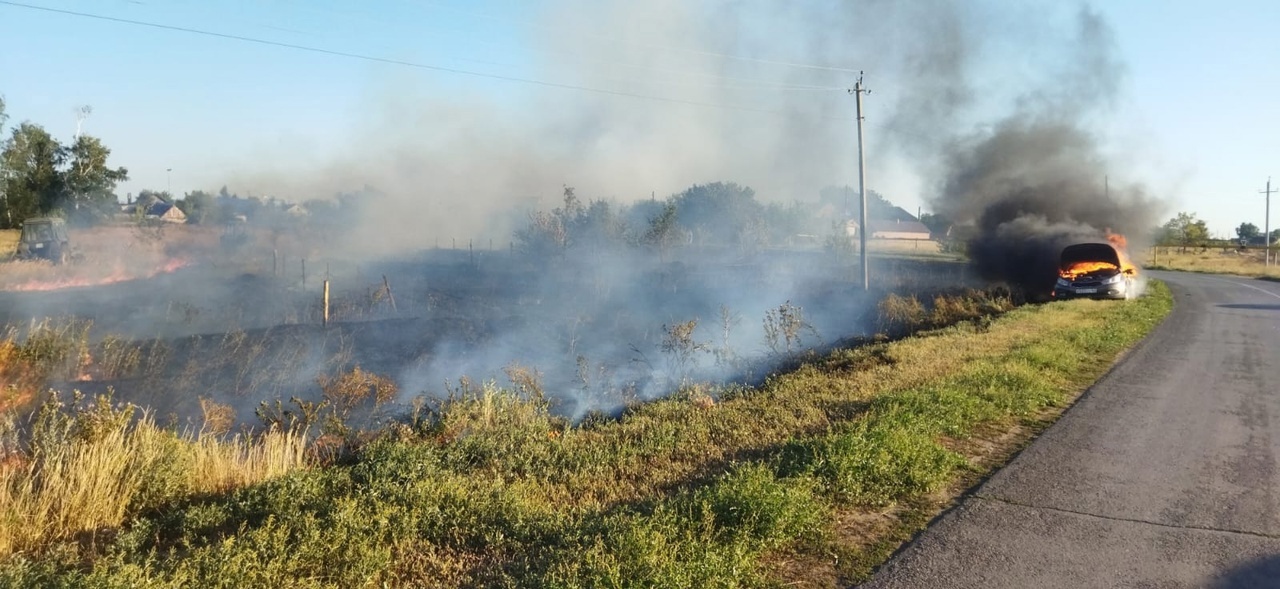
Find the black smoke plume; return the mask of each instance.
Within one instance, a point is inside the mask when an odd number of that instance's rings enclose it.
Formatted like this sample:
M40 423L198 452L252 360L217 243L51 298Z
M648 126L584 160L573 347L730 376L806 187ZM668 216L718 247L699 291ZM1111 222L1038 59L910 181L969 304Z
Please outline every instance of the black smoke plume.
M1123 70L1114 55L1113 33L1097 14L1084 9L1079 15L1077 35L1064 74L1053 78L1048 89L1037 89L1022 96L1015 112L992 127L955 140L943 148L941 191L935 205L941 214L974 231L967 242L972 263L985 278L1012 283L1033 292L1048 293L1056 277L1058 255L1065 246L1081 242L1106 242L1108 231L1141 239L1159 212L1158 204L1138 185L1122 184L1100 149L1098 136L1088 128L1095 114L1113 102Z

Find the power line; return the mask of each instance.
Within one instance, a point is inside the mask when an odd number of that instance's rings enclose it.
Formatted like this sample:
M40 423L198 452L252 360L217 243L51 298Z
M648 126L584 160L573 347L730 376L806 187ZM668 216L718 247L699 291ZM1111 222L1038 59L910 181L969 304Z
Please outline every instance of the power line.
M787 116L785 112L745 106L714 103L642 94L513 76L487 73L409 61L270 40L253 37L116 17L34 5L4 0L0 0L0 5L4 5L57 14L192 34L339 57L440 72L561 89L572 90L670 103Z
M567 56L577 63L647 71L685 77L702 78L732 82L732 84L719 84L671 81L652 81L648 83L666 86L700 86L729 89L750 89L842 92L847 89L843 86L826 86L807 84L783 83L771 83L748 78L703 72L698 72L631 63L606 61L581 57L579 52L543 48L544 52L561 56ZM396 24L398 21L375 17L364 11L341 11L322 8L307 4L305 8L311 10L321 10L329 14L344 17L362 18L367 22L374 22L382 24ZM449 58L467 62L508 67L513 64L463 58ZM447 11L497 20L506 20L445 7L439 7ZM435 30L457 33L467 32L459 28L432 26ZM506 21L551 30L559 30L553 27L520 21ZM617 79L603 78L610 81L620 81ZM492 43L483 43L492 46L496 45ZM616 45L616 39L610 39ZM727 60L733 56L724 56Z
M592 37L613 44L623 43L642 48L690 54L751 63L848 74L861 73L859 69L842 67L749 57L684 47L679 47L650 43L627 43L616 38L585 32L575 32L578 37ZM416 2L413 4L430 6L449 12L482 19L514 24L556 32L562 31L562 27L554 27L538 23L501 17L460 9L431 2Z

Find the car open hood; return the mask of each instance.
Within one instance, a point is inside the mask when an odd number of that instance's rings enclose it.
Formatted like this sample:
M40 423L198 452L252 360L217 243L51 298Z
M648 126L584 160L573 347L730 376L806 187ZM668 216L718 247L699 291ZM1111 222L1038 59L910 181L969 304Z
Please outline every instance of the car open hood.
M1069 246L1064 249L1060 257L1060 269L1066 269L1079 262L1106 262L1119 268L1121 264L1119 255L1112 245L1102 243L1083 243Z

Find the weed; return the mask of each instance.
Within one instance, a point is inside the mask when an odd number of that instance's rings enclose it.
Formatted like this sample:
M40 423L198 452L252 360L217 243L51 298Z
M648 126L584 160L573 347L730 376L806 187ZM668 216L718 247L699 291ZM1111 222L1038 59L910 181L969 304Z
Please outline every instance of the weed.
M697 355L709 351L708 343L699 341L694 337L698 322L697 318L671 325L663 325L664 336L661 345L661 350L668 355L676 380L677 386L686 382L690 371L697 364Z
M720 340L716 346L711 350L717 366L733 368L739 367L741 359L730 343L732 332L741 322L742 318L740 314L734 312L726 306L721 305L719 309L718 324Z
M218 403L209 399L201 397L199 403L202 416L202 431L212 435L222 435L228 432L236 424L236 416L234 408L230 405Z
M803 309L787 301L775 309L767 310L763 323L766 344L773 353L790 355L793 351L802 345L802 337L806 332L816 339L817 331L804 318Z

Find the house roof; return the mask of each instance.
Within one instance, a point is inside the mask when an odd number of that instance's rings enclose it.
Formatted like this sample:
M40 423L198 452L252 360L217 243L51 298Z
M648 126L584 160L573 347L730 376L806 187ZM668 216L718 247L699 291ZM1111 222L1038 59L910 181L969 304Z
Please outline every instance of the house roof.
M185 218L185 214L172 203L161 201L153 203L145 208L145 216L150 217L158 217ZM131 214L137 210L137 205L126 205L121 209L128 214Z

